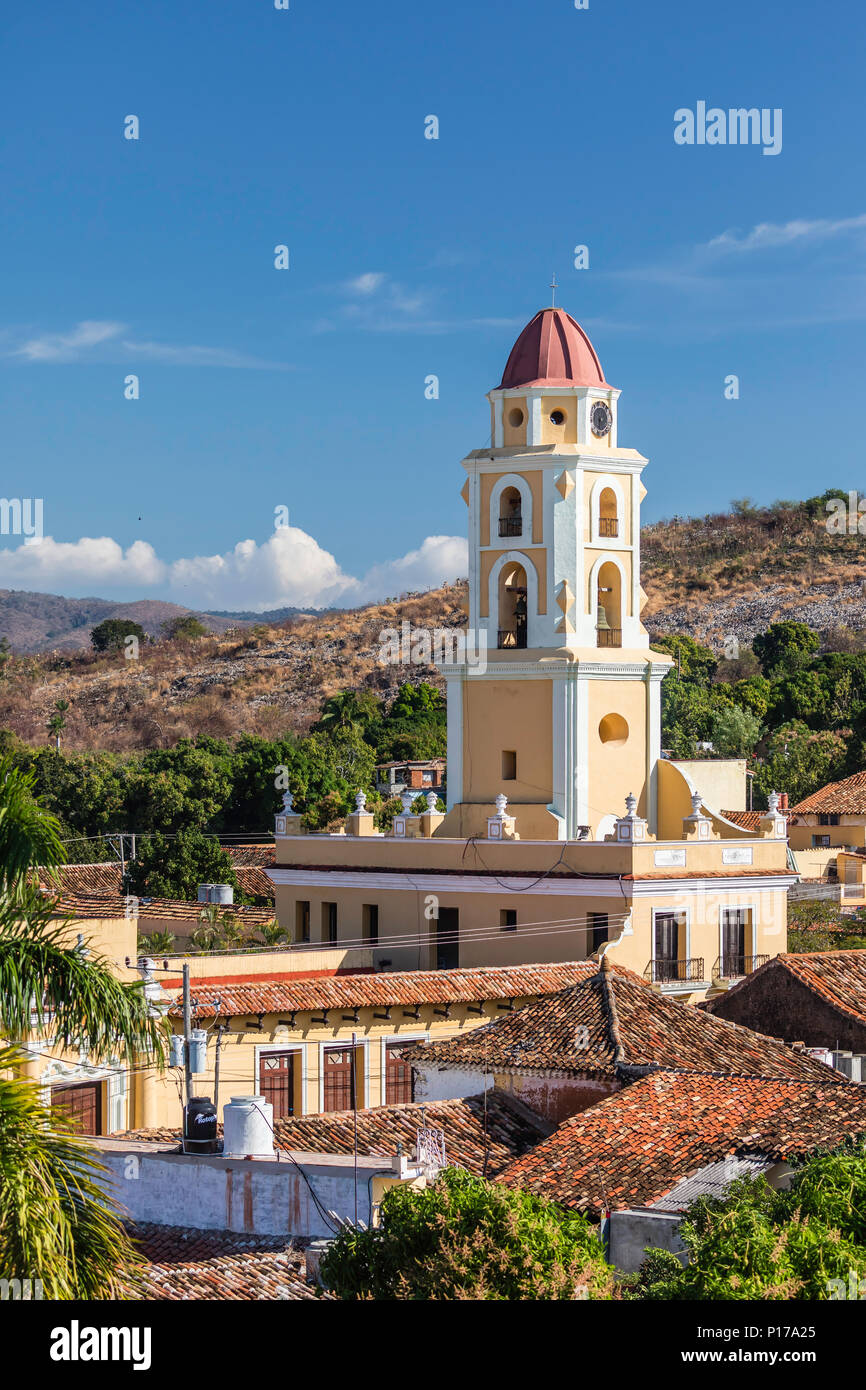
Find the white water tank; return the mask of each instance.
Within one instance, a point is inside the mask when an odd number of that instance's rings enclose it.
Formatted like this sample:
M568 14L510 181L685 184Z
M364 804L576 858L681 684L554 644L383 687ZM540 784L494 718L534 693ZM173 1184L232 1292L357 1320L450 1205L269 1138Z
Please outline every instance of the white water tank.
M211 884L198 884L198 903L214 903L222 905L233 905L233 886L225 884Z
M258 1095L231 1096L230 1102L224 1106L224 1156L238 1158L249 1156L272 1157L274 1152L273 1133L273 1106Z

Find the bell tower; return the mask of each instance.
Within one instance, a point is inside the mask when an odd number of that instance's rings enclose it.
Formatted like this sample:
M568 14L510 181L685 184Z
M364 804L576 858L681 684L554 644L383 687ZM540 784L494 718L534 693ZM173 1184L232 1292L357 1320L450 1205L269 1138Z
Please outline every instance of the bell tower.
M448 766L449 813L440 834L479 834L497 794L505 794L522 839L559 839L607 833L626 796L634 792L652 833L656 819L656 762L660 754L660 683L669 666L668 658L652 652L639 614L646 599L640 584L640 505L645 493L640 477L647 459L618 443L618 389L606 382L598 356L582 327L562 309L548 308L537 313L515 341L498 386L489 392L492 446L474 451L462 462L467 475L462 494L469 510L469 642L486 651L486 666L444 667L449 699Z

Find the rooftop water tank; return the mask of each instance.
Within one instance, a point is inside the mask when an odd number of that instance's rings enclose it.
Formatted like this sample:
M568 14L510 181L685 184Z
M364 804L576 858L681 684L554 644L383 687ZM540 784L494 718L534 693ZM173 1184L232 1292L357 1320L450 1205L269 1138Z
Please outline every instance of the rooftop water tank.
M273 1130L273 1106L258 1095L232 1096L230 1102L224 1106L224 1154L228 1157L242 1158L247 1156L274 1157Z
M221 905L233 905L233 888L230 884L198 884L198 903L213 903Z
M193 1097L184 1109L183 1122L184 1152L195 1154L213 1154L219 1152L217 1109L208 1097Z

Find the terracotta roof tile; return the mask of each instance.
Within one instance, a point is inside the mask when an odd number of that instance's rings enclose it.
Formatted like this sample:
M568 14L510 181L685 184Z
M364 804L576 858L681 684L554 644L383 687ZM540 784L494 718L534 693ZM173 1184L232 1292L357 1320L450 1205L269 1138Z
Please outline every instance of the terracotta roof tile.
M866 1023L866 949L846 949L826 952L783 953L771 959L716 1000L703 1001L702 1008L712 1014L714 1004L748 988L757 977L772 972L784 971L792 975L811 991L839 1012L860 1023Z
M801 801L791 809L795 813L827 812L831 813L860 814L866 815L866 770L839 781L828 785Z
M866 1088L846 1083L838 1085L664 1071L645 1077L561 1124L553 1134L507 1168L497 1180L540 1194L569 1207L598 1211L606 1206L616 1209L658 1201L677 1184L707 1164L731 1154L758 1153L784 1160L866 1133Z
M528 999L560 989L583 978L597 968L593 961L427 971L388 972L285 980L264 979L254 982L209 984L195 981L196 1018L215 1017L218 999L223 1018L294 1011L433 1003L479 1002L495 999ZM179 1004L168 1010L173 1017L182 1015Z
M584 980L452 1039L409 1047L403 1055L419 1064L450 1067L553 1072L585 1076L627 1077L629 1067L679 1068L767 1077L796 1077L832 1083L834 1075L823 1064L771 1038L666 997L629 972L611 966L606 959Z
M77 919L122 918L132 913L136 900L119 895L77 895L64 893L56 900L57 912ZM160 920L198 923L204 904L179 900L139 898L137 916ZM230 904L225 910L235 915L240 922L248 926L265 925L275 920L273 907L252 907Z
M135 1296L149 1301L226 1300L264 1301L313 1299L322 1295L305 1282L303 1255L282 1237L249 1236L224 1232L148 1224L133 1226L130 1231L144 1259L143 1287Z

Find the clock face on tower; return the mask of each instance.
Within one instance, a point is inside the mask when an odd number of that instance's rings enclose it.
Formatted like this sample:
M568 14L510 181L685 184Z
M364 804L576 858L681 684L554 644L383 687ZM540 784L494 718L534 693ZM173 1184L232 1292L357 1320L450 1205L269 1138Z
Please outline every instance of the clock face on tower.
M591 407L590 418L591 428L594 435L600 438L608 434L612 424L612 414L608 405L603 402L597 402Z

